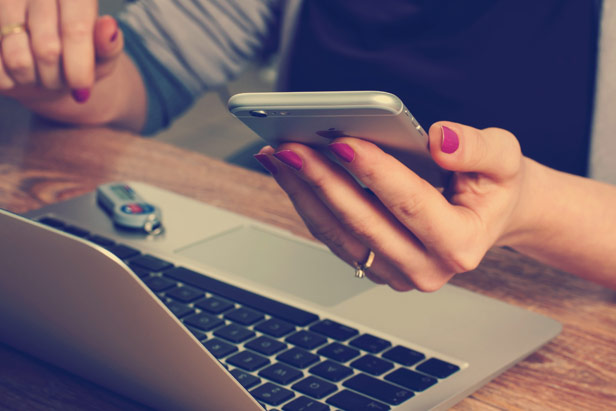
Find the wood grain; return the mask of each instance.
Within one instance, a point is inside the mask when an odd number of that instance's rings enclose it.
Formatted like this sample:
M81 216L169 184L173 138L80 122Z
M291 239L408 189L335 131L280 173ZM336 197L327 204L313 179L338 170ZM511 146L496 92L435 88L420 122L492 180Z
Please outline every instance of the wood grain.
M0 207L20 213L91 191L100 183L116 180L133 180L145 182L288 229L302 236L310 237L288 200L271 178L159 142L108 129L96 128L65 128L33 119L17 106L0 106ZM593 410L616 409L616 292L542 265L510 250L494 248L477 270L455 277L454 284L557 319L565 325L562 334L543 348L458 404L456 410L518 409L523 410ZM141 409L140 405L0 344L0 403L11 409Z

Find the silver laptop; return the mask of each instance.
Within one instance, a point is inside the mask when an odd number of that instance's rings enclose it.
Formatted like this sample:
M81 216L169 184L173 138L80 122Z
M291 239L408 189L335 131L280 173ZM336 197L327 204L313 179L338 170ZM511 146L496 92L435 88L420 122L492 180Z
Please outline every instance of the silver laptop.
M353 277L353 269L337 259L325 247L257 221L152 186L135 182L131 184L143 197L161 208L166 232L153 238L117 229L91 194L31 212L26 218L0 211L0 324L2 341L152 407L166 409L259 410L384 409L419 410L448 408L546 343L560 332L562 326L552 319L449 285L434 293L401 293Z

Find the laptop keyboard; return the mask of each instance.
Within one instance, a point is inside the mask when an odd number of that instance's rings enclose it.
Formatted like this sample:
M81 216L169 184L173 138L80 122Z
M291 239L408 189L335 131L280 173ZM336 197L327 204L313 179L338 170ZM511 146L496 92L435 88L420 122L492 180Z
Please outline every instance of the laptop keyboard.
M386 410L408 401L459 370L459 366L391 342L387 340L312 313L248 291L169 262L51 217L42 217L40 222L88 240L106 248L128 264L135 273L204 346L207 350L223 364L244 388L269 409L318 411L332 408L346 410Z

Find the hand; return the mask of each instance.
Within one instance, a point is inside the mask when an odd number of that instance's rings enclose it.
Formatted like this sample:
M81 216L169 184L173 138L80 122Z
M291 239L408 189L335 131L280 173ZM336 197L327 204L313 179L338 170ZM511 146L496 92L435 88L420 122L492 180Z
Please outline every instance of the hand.
M400 291L415 289L423 291L435 291L456 274L474 269L491 246L506 244L520 229L520 199L524 194L526 161L514 136L505 130L497 129L479 130L453 123L443 122L431 126L429 137L431 156L441 167L454 172L450 186L442 193L414 173L408 168L370 142L353 138L339 138L329 147L340 159L340 165L332 162L315 150L297 143L284 143L275 150L268 146L255 156L274 176L277 182L287 193L312 234L327 245L334 253L351 265L364 262L371 249L375 254L374 264L365 274L376 283L385 283ZM354 174L373 194L364 190L343 168Z
M75 101L83 103L89 99L91 89L96 81L110 74L123 48L123 38L116 21L110 16L98 17L98 0L0 0L0 30L12 31L1 38L0 69L0 93L24 101L58 98L70 93Z

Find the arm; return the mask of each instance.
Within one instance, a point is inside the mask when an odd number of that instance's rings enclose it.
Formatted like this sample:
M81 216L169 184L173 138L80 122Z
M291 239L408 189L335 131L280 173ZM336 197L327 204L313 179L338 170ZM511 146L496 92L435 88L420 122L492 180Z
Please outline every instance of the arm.
M520 229L501 241L520 252L563 270L616 289L616 187L600 182L550 169L526 158L529 181L528 190L523 197L526 201L521 202L517 218L520 222Z
M1 27L20 27L3 35L0 57L0 94L14 98L41 115L60 121L81 124L111 124L136 130L141 129L145 116L145 90L138 72L123 52L124 37L115 19L109 16L97 17L97 0L60 0L56 2L26 1L0 2Z
M451 184L442 194L403 165L370 142L351 138L338 139L329 147L341 160L342 167L329 161L321 154L301 144L289 143L276 148L265 147L256 158L265 163L288 195L313 234L349 264L365 261L370 249L376 254L374 262L367 274L374 282L389 284L394 289L432 291L439 288L457 273L468 271L477 266L489 248L495 245L513 247L521 252L585 278L616 288L616 249L614 232L616 228L615 187L554 171L522 156L517 139L505 130L495 129L479 130L453 123L442 122L432 126L429 135L432 158L442 167L455 172ZM353 172L374 194L368 194L341 167Z

